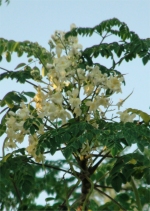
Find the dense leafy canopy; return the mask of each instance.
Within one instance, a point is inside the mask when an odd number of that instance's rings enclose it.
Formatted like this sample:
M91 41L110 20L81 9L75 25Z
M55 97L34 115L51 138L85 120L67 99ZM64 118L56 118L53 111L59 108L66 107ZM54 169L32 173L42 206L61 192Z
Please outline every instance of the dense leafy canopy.
M14 52L20 57L25 54L29 61L18 64L12 71L1 67L0 81L10 78L20 84L29 84L34 87L35 91L30 90L26 92L12 91L6 94L0 102L2 118L0 126L0 136L5 137L3 143L3 155L0 162L0 185L1 189L0 196L1 210L74 210L78 211L83 210L119 210L148 210L150 203L150 115L140 110L129 108L123 112L118 111L128 97L114 105L111 101L113 94L121 92L121 86L126 83L124 77L116 68L124 61L129 62L139 56L145 66L150 59L150 39L140 39L136 33L129 30L128 26L115 18L105 21L92 28L78 28L73 24L70 31L66 33L57 30L49 42L50 52L36 43L28 41L20 42L0 38L0 60L6 59L7 63L12 61ZM96 33L101 38L101 42L84 50L78 42L77 35L91 36ZM112 64L110 69L94 60L100 57L111 58ZM37 203L37 199L44 190L48 194L44 204ZM52 157L59 152L64 159L53 160ZM25 148L19 147L27 138L30 144ZM112 105L118 112L114 111L112 116L108 114ZM137 144L135 151L129 153L128 149L132 148L133 144ZM116 41L108 43L107 38L111 36ZM8 154L5 149L12 149Z

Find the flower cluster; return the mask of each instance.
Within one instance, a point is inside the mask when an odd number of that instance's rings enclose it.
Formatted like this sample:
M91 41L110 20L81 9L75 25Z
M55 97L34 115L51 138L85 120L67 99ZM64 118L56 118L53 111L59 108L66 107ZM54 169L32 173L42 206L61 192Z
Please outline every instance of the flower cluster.
M25 135L28 134L29 145L26 149L29 154L33 156L36 160L40 161L43 159L42 155L36 156L36 147L38 143L38 134L44 133L44 125L48 125L50 127L56 127L61 126L67 122L70 118L79 118L89 122L94 118L95 112L99 112L99 118L105 113L101 110L103 109L107 110L111 103L109 95L107 95L108 90L110 94L122 92L121 85L124 78L115 74L115 71L111 74L102 73L98 65L90 66L82 65L84 62L82 58L82 45L78 43L78 38L71 36L66 39L65 36L65 32L57 31L52 36L52 42L55 47L55 55L52 62L45 65L47 69L47 73L45 81L46 87L38 86L36 95L30 103L31 104L35 105L36 112L39 118L43 119L43 124L41 124L35 134L31 135L28 130L24 130L24 123L27 118L33 118L32 113L29 111L28 106L22 103L17 113L9 112L9 117L6 123L7 127L7 134L8 140L5 146L15 148L17 142L21 143L23 140ZM121 121L123 117L127 122L127 118L121 115ZM71 29L75 27L75 24L71 25Z
M10 110L8 114L9 116L10 117L6 118L6 125L7 131L6 129L7 138L7 142L5 143L5 147L10 148L17 148L17 144L23 142L26 135L29 135L29 145L26 149L28 153L29 154L33 156L37 162L40 161L44 160L44 156L40 154L38 155L36 155L36 147L38 143L38 140L37 135L39 134L43 134L44 132L44 125L42 124L41 123L37 131L37 134L31 135L29 130L25 130L24 125L25 122L28 118L33 119L34 117L30 111L27 105L23 104L25 103L23 101L20 105L20 109L15 113L11 111Z

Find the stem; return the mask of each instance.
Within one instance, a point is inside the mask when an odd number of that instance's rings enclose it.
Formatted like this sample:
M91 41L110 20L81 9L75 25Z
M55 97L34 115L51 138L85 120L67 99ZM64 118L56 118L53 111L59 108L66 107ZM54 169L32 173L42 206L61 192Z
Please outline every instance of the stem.
M13 178L13 177L14 176L10 177L15 190L19 201L22 205L22 203L21 196L17 187Z
M7 136L4 140L2 147L2 157L6 156L5 155L5 144L8 139L8 138Z
M94 166L89 168L90 175L91 174L95 173L94 172L98 167L103 160L109 155L110 151L109 151L104 155L105 156L101 158Z
M3 109L0 113L0 114L4 112L6 110L10 108L7 107Z
M131 176L131 181L130 181L133 191L135 195L136 201L137 206L139 211L142 211L142 207L139 194L138 190L136 186L133 178Z
M68 194L66 199L64 201L60 206L61 208L65 207L67 206L65 206L67 201L70 197L76 188L77 188L81 181L78 179L77 183L75 184L73 188L72 188Z
M95 184L94 187L99 188L97 187L108 189L115 189L113 187L109 186L104 186ZM121 188L121 190L125 190L126 191L131 190L126 188Z
M37 163L33 161L29 161L29 163L31 163L42 166L49 168L52 168L56 170L65 172L66 173L70 174L74 176L74 174L73 173L68 171L55 166L50 165L46 164L43 164Z
M100 193L104 195L110 199L112 200L110 201L113 201L118 207L122 209L122 211L128 211L124 209L121 204L120 204L114 199L110 196L104 192L95 187L94 189L98 191Z

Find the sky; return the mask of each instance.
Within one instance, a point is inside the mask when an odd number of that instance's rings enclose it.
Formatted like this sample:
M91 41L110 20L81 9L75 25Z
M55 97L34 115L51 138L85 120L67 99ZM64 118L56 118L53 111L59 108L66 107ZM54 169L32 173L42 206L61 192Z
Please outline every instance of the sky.
M59 30L68 31L70 28L70 24L75 23L77 27L92 27L105 20L115 17L124 22L128 25L130 30L135 32L142 38L150 37L150 12L149 14L150 5L150 1L128 0L112 0L114 1L107 0L103 1L103 0L54 0L11 0L8 6L4 2L0 9L0 37L10 40L20 41L29 40L33 42L37 42L49 50L48 41L55 30ZM141 59L138 58L128 63L124 62L118 69L123 73L127 74L125 78L127 85L123 89L123 93L117 96L117 100L124 98L134 90L132 95L125 104L125 108L131 107L140 109L146 112L149 112L150 100L149 93L150 95L150 64L143 66ZM20 85L13 81L4 80L0 84L0 98L2 98L7 92L12 90L12 87L17 89L28 90L30 89L29 85ZM18 58L17 56L13 56L12 62L9 63L5 62L5 57L0 64L1 67L11 70L15 68L18 63L24 62L24 57ZM91 44L95 44L99 42L99 38L91 40L82 37L82 43L84 47L88 47Z
M10 40L20 41L29 40L33 42L37 42L41 45L48 49L48 41L55 30L69 31L71 23L75 23L77 27L92 27L103 21L114 17L127 24L130 30L138 34L140 38L146 38L150 37L150 1L148 0L140 1L142 0L10 0L10 4L7 6L4 2L0 8L0 37ZM129 107L139 109L150 114L150 64L143 66L141 59L138 58L128 63L123 63L118 69L121 73L125 73L126 86L122 89L124 93L115 96L115 100L123 99L127 96L134 90L134 92L126 102L122 108L124 110ZM17 81L5 80L0 82L0 99L2 99L7 92L12 90L21 91L30 91L31 89L30 85L20 85L15 82ZM25 61L25 57L18 58L15 54L11 62L7 63L4 58L0 65L0 66L9 70L13 70L17 65L17 64ZM85 47L99 43L99 38L96 38L91 39L81 38L82 42L78 41ZM0 147L3 141L3 136L0 139ZM105 60L105 61L107 65L107 60Z

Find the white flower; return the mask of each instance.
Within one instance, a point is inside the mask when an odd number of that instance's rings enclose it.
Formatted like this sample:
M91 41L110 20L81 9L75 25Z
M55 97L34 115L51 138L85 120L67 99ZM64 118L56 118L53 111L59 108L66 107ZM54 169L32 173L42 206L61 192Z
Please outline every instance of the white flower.
M70 67L71 64L70 60L67 59L67 56L63 56L59 58L55 58L54 60L56 71L58 71L58 73L60 69L67 69L65 68Z
M46 68L50 69L54 67L54 65L47 63L46 66Z
M76 117L80 116L82 112L82 110L78 107L77 106L74 110L74 112L76 115Z
M76 26L73 22L70 26L70 30L73 30L71 29L76 28Z
M16 143L11 140L10 140L6 142L5 145L6 148L15 148L13 149L17 148L17 147Z
M61 93L60 92L56 92L56 93L52 95L51 99L53 102L54 103L59 104L57 105L61 105L63 100L63 97Z
M128 114L128 112L126 111L122 112L117 112L120 116L120 120L125 123L128 122L133 122L133 120L136 116L136 114Z
M98 104L104 106L106 109L108 105L109 107L110 103L109 102L109 98L107 98L102 95L103 96L97 96L96 99Z
M89 110L90 111L96 111L99 105L97 101L95 100L93 101L87 101L85 104L90 107Z
M60 58L62 52L62 48L61 48L57 46L56 47L56 53L58 58Z
M8 128L13 127L14 126L16 122L16 118L14 116L10 116L10 118L7 118L6 124Z
M122 92L121 89L121 85L120 80L117 79L119 78L111 76L107 81L107 83L106 83L108 88L114 92L118 92L116 93Z
M81 49L82 51L83 46L81 44L75 43L72 45L72 47L74 50L79 49Z
M118 110L120 110L120 107L123 105L124 101L125 100L120 99L118 103L115 105L118 106Z
M71 105L71 109L75 108L79 108L80 104L81 104L81 100L78 98L70 98L69 101Z
M118 110L120 110L120 108L127 99L132 95L133 91L126 97L126 98L122 100L121 98L118 103L115 105L118 106Z
M84 91L84 94L89 95L93 92L94 88L94 85L92 84L88 84L83 87Z

